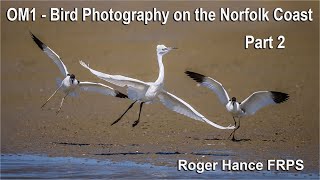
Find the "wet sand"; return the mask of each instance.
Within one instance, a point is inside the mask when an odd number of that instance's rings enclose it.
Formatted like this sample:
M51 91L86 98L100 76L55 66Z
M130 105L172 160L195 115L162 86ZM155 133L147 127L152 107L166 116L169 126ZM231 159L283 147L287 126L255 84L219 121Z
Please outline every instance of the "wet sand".
M146 2L132 3L100 2L96 4L85 2L78 3L52 2L39 3L1 2L3 12L10 6L28 6L37 8L37 14L43 13L53 6L69 8L74 7L98 7L102 9L147 9L155 6L165 10L192 10L201 6L205 8L216 10L220 7L266 7L270 9L280 6L287 9L304 9L312 7L314 11L314 21L310 23L222 23L217 21L212 23L174 23L171 19L164 27L157 23L152 23L146 26L141 23L133 23L127 26L117 23L48 22L48 20L38 18L36 22L23 23L9 22L2 15L1 39L1 153L46 154L50 156L66 156L81 157L119 161L125 160L160 165L176 166L176 159L186 159L196 161L209 161L217 159L231 159L237 161L265 161L269 159L303 159L305 167L304 173L319 172L319 23L318 2L304 3L267 2L263 3L206 2L196 3L190 2L182 4L177 2L163 3ZM47 56L43 54L30 38L29 30L61 56L70 72L74 73L78 79L106 83L93 76L77 62L81 59L89 63L92 68L112 74L119 74L147 81L154 81L158 75L158 67L154 48L158 44L180 47L178 51L168 53L164 58L165 72L165 88L190 104L209 119L219 124L226 126L233 123L232 117L219 102L215 94L203 87L197 87L195 82L184 74L184 70L190 70L210 76L223 83L230 95L242 100L256 90L272 90L290 93L290 100L282 104L262 109L253 116L241 119L241 127L235 136L242 141L234 142L227 139L231 131L220 130L172 112L159 103L144 106L140 124L133 129L131 125L138 115L138 104L117 125L109 126L129 105L132 101L83 92L76 98L67 98L61 113L56 115L62 94L57 95L43 110L39 108L55 89L55 79L60 76L59 71ZM286 37L286 50L267 50L243 49L243 39L248 34L258 37L276 37L281 34Z
M163 166L156 166L149 163L137 163L129 161L117 162L113 162L105 159L103 160L99 160L87 158L61 157L50 157L42 155L6 154L7 155L1 155L1 174L4 179L9 179L17 178L22 179L29 178L27 179L41 178L45 179L50 178L58 179L56 178L92 178L99 179L109 177L107 178L144 179L173 179L177 178L182 179L201 178L205 178L209 179L213 177L218 178L233 178L242 179L273 178L300 179L313 178L313 179L317 178L317 174L287 173L276 173L265 171L237 173L226 173L218 169L215 171L205 172L198 174L194 171L178 171L174 168Z

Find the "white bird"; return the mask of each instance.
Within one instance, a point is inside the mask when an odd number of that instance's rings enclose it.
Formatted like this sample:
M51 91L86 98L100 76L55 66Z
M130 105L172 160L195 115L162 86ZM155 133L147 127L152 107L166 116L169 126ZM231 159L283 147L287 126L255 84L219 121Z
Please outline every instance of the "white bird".
M34 41L43 52L53 60L53 61L58 67L60 71L65 78L60 82L59 83L58 88L41 107L42 109L57 92L60 88L65 94L66 95L62 98L59 109L58 108L57 115L61 109L62 106L65 98L69 95L76 94L76 90L79 88L82 90L92 92L96 92L104 95L108 95L121 98L127 98L127 95L123 94L120 92L106 85L100 83L88 82L81 82L76 79L74 74L70 74L59 56L35 36L30 32L31 36Z
M155 82L143 82L143 81L127 77L120 75L111 75L100 72L92 69L82 61L79 63L84 67L88 69L95 75L99 78L116 85L123 87L127 87L128 97L134 101L128 108L117 120L112 123L112 125L118 122L124 115L137 101L140 102L140 106L139 115L138 119L133 123L133 127L139 123L141 110L144 103L151 103L158 99L163 103L163 105L169 109L193 119L205 122L217 128L222 129L233 129L236 127L232 126L224 127L212 122L207 119L186 102L172 94L164 90L164 66L162 60L163 55L167 54L167 53L176 48L171 47L167 47L163 45L158 45L156 49L157 51L157 57L159 68L159 76Z
M201 74L189 71L184 72L201 85L207 87L217 95L221 103L226 107L227 111L231 113L233 117L234 122L236 127L230 135L229 138L233 134L232 140L235 141L237 140L234 137L236 130L240 128L240 119L241 117L255 114L258 110L268 105L281 103L289 99L289 95L285 93L273 91L257 91L252 94L242 102L237 102L235 96L230 99L228 94L224 88L221 83L209 77L207 77ZM239 118L239 122L237 127L235 117L236 118Z

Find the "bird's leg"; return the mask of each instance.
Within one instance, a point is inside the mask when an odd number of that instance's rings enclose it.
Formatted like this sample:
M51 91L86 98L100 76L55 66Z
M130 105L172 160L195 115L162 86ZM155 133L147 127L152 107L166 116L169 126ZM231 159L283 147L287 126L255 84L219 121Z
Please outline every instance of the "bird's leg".
M67 96L69 93L70 92L66 93L66 95L62 98L59 109L58 110L56 113L57 115L59 113L62 107L64 100Z
M141 102L140 105L139 115L137 120L133 123L132 127L134 127L139 123L140 117L141 112L143 104L145 103L143 102Z
M122 117L126 114L129 109L131 109L136 102L135 100L127 109L118 119L111 124L111 126L115 124L119 121L120 121Z
M228 138L229 140L231 136L233 136L233 138L236 130L235 128L229 136Z
M233 137L236 129L237 128L235 128L229 136L228 139L233 135ZM237 127L236 121L234 117L233 118L235 125L235 127Z
M62 84L58 87L59 88L55 90L55 91L49 98L41 107L42 109L49 101L57 92L62 86Z
M239 122L237 127L234 131L232 141L237 141L234 136L235 136L235 131L240 128L240 119L239 117Z
M236 121L234 117L233 118L235 125L236 128Z

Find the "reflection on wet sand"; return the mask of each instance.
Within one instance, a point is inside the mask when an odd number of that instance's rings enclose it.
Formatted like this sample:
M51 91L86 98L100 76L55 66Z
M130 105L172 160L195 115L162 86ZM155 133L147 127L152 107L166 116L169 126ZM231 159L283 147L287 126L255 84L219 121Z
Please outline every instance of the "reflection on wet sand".
M178 171L177 167L157 166L146 163L135 163L130 161L118 162L114 162L106 160L99 160L83 158L65 157L51 157L38 155L2 154L1 157L1 178L7 179L10 178L46 178L44 179L53 178L93 178L97 179L104 178L132 178L136 179L143 178L164 178L168 179L177 178L224 178L249 178L254 177L255 179L260 178L270 178L274 177L281 178L316 178L317 174L280 173L264 171L255 173L256 172L238 172L233 174L224 172L219 169L212 171L204 171L203 173L199 174L194 171Z

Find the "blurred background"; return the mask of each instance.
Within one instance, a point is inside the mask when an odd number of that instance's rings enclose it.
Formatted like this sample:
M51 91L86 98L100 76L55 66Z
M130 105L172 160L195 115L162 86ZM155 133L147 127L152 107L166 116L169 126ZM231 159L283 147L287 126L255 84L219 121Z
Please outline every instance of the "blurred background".
M193 152L197 150L212 149L235 153L234 160L262 160L282 158L303 159L305 163L305 170L318 171L319 157L319 2L75 2L1 2L1 7L1 153L43 153L51 155L74 156L106 152L141 151L149 152L166 151ZM272 90L290 93L290 100L280 105L267 107L258 112L254 116L243 118L236 136L241 139L251 139L237 143L226 140L231 131L222 131L170 111L159 103L145 106L142 113L140 124L133 129L131 125L138 115L137 105L115 126L109 126L129 105L132 101L83 92L77 98L67 97L61 113L55 115L63 93L59 93L43 110L39 108L56 88L55 78L60 77L60 71L53 63L36 45L31 39L29 31L33 33L61 57L71 73L75 74L80 81L91 81L109 84L98 79L77 62L84 59L94 69L111 74L119 74L146 81L155 81L158 75L158 67L155 48L157 44L178 47L178 51L172 51L164 57L165 73L165 88L190 104L203 115L214 122L225 126L233 123L232 117L220 103L215 95L206 88L196 86L195 82L185 75L184 71L189 70L209 76L221 82L227 90L230 96L234 96L241 101L255 91L262 90ZM277 7L287 10L313 10L313 22L218 22L173 22L171 13L177 10L187 10L191 12L200 7L217 12L218 17L219 8L228 7L239 10L247 7L252 8L264 7L270 11ZM48 18L44 19L40 18L40 14L49 14L49 7L62 7L66 10L71 10L76 7L94 7L98 10L151 10L154 6L159 10L170 11L170 16L166 26L157 22L146 24L133 22L129 25L113 22L49 22ZM285 49L258 50L251 48L244 50L244 35L252 35L258 38L285 36ZM37 18L35 22L9 22L4 14L9 7L35 7ZM88 143L92 145L87 147L58 146L51 142ZM196 159L211 158L188 155L178 157ZM131 157L137 161L151 161L146 158ZM107 147L98 144L112 144ZM109 157L117 160L122 157Z

